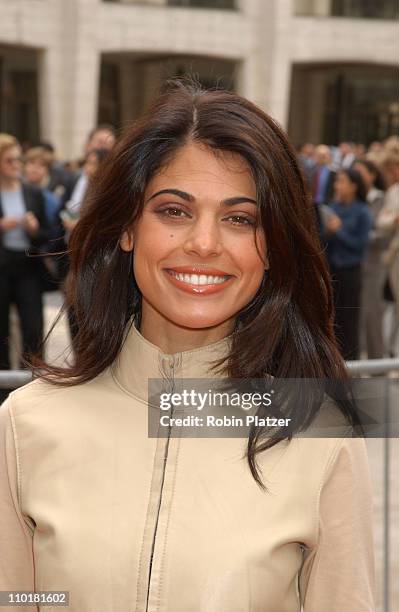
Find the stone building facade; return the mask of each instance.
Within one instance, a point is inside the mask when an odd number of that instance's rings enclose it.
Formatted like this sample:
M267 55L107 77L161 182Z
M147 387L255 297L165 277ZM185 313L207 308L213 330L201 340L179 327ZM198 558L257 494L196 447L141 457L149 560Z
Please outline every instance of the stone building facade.
M119 127L140 115L164 77L193 72L206 84L217 84L234 89L260 105L287 129L296 145L305 140L334 142L344 139L370 141L399 131L399 6L395 0L273 0L0 0L0 130L15 132L22 141L50 140L56 145L61 156L68 158L79 155L88 130L99 122L111 122Z

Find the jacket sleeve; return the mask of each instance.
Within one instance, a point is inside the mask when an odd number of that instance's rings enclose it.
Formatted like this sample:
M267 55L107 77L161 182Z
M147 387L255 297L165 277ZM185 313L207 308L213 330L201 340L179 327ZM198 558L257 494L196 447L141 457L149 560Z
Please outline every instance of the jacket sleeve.
M50 237L50 226L47 219L46 210L45 198L42 190L36 187L23 183L22 186L26 209L34 214L38 221L39 225L38 229L35 235L33 236L27 233L32 248L37 249L46 243L47 243Z
M304 561L299 579L300 589L304 612L375 612L375 581L373 515L371 480L366 445L363 438L343 438L340 442L327 470L319 497L319 528L318 543L314 549L306 549Z
M50 226L47 218L46 211L45 199L42 190L37 190L34 195L36 202L36 213L37 219L39 223L39 227L37 232L35 236L30 236L30 240L32 245L36 247L40 247L48 241L50 237Z
M372 227L373 223L371 216L366 207L359 216L357 225L354 231L350 231L343 225L333 236L344 244L347 248L356 252L363 249L367 245L369 238L369 233Z
M10 412L11 400L7 399L0 408L0 591L34 591L33 535L21 512L18 488L18 480L17 457ZM1 610L12 612L20 610L25 612L38 610L36 606L17 606L1 606Z

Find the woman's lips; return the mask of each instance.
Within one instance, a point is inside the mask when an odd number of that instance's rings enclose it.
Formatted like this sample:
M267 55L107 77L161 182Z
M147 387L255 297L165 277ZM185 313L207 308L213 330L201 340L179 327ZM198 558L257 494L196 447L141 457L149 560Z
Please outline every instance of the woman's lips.
M165 271L169 279L175 286L184 291L191 294L202 295L209 295L221 291L231 284L234 279L234 276L219 274L210 274L207 270L207 274L182 272L170 269L166 269Z

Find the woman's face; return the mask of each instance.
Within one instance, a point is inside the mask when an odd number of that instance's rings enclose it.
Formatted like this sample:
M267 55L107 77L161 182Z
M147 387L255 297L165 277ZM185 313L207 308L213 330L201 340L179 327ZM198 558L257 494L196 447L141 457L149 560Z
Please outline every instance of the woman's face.
M125 251L134 248L134 274L142 295L142 315L148 320L151 315L160 316L180 327L198 329L221 326L232 331L237 313L251 301L260 286L267 264L258 253L255 244L255 237L263 259L266 251L265 237L262 228L256 228L256 188L248 166L240 156L230 153L215 153L202 145L190 143L178 151L172 160L153 177L146 188L144 210L131 235L125 234L120 245Z
M22 165L21 160L21 150L19 146L13 146L6 149L1 156L0 161L0 177L4 179L9 180L18 179L21 174Z
M25 178L29 184L40 185L44 179L48 176L48 171L47 167L45 163L38 159L34 159L25 163L24 172Z
M93 177L97 170L99 166L98 158L96 154L94 153L89 153L84 164L84 171L85 173L88 177L90 179Z
M351 202L355 199L356 195L357 188L355 183L354 185L345 172L338 172L335 180L334 187L335 195L337 200L341 202Z

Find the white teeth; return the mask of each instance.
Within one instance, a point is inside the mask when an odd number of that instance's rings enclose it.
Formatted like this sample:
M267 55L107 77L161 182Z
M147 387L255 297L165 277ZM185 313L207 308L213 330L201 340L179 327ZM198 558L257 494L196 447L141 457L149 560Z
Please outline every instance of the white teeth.
M200 285L216 284L220 284L226 281L228 277L226 276L199 275L195 274L187 274L177 273L171 270L170 273L179 280L186 283Z

